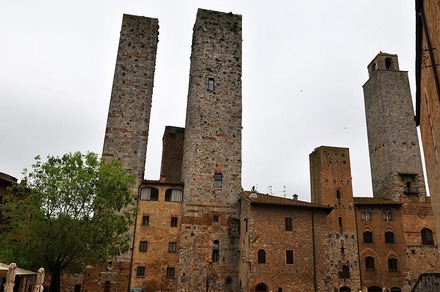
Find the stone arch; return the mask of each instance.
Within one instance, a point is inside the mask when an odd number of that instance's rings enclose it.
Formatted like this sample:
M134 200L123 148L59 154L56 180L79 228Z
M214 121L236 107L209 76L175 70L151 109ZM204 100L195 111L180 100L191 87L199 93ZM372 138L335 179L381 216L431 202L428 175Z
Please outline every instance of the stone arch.
M255 292L267 292L269 291L268 286L264 283L261 283L257 284L255 288Z
M381 288L377 286L372 286L368 288L368 292L382 292L382 288Z

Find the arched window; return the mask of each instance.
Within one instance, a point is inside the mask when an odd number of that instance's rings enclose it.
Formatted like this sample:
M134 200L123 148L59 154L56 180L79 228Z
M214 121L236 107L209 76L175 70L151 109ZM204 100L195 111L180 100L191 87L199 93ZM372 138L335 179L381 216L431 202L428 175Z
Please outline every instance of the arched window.
M341 202L340 191L341 190L337 190L336 193L336 197L339 204Z
M367 271L374 271L375 267L374 260L374 258L370 256L369 256L365 258L365 266Z
M433 233L432 232L429 228L425 228L421 230L422 245L434 245Z
M367 211L363 211L362 214L362 221L371 221L371 212Z
M259 249L261 250L258 250L258 263L266 263L266 253L263 249Z
M388 261L388 267L390 272L397 272L398 270L398 263L397 259L393 258L389 258Z
M390 70L394 68L392 68L393 63L391 58L386 58L385 60L385 64L386 70Z
M343 224L342 217L338 217L339 232L340 231L342 234L343 230Z
M394 234L392 231L389 231L385 232L385 243L390 244L391 244L395 243Z
M165 201L176 202L182 202L183 197L183 193L182 190L176 189L167 189L165 193Z
M153 201L158 201L158 188L146 187L141 189L140 200Z
M351 289L349 287L345 286L344 286L340 288L339 291L340 292L351 292Z
M392 215L391 211L387 210L386 210L382 212L382 216L384 221L392 221Z
M373 233L370 231L366 231L364 232L363 233L363 239L364 243L373 243Z

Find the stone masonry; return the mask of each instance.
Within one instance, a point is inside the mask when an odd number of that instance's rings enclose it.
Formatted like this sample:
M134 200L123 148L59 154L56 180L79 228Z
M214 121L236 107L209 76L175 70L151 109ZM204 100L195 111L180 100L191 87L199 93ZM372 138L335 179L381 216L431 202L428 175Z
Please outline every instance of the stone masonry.
M370 78L363 86L371 169L374 196L392 199L398 201L401 194L426 194L420 152L414 118L414 114L407 72L399 70L397 55L379 53L368 66Z
M328 206L334 208L327 217L328 234L329 256L325 261L327 269L326 279L327 283L327 287L333 287L339 289L345 286L357 289L361 287L360 280L358 249L358 238L356 230L355 213L352 188L349 150L346 148L341 148L321 146L314 150L310 157L310 170L312 203L316 203Z
M124 15L123 18L111 97L102 157L104 161L119 159L126 170L136 175L139 181L143 179L145 165L153 87L158 37L158 19L128 15Z
M238 263L239 251L238 245L239 233L238 200L241 189L241 133L242 127L241 72L242 49L241 16L199 9L193 31L193 37L185 134L185 140L182 173L184 185L183 220L181 228L179 274L179 289L187 291L238 291Z

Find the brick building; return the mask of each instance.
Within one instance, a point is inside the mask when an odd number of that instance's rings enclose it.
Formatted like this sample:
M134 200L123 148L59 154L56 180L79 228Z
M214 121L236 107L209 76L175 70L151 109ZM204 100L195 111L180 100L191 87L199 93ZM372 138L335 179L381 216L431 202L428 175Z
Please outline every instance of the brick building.
M314 150L310 157L311 191L312 203L277 197L255 192L243 192L241 186L241 16L199 9L195 23L191 57L186 125L185 129L167 126L164 133L160 180L147 181L143 179L158 30L158 20L124 15L103 153L104 159L119 159L127 169L138 175L138 188L134 190L133 197L139 209L133 231L133 240L130 251L103 268L95 267L85 275L83 291L224 291L381 291L385 288L393 292L410 290L420 272L431 273L438 264L438 252L434 240L433 215L425 189L419 149L406 71L399 71L397 56L381 53L368 66L370 78L364 86L368 134L373 182L373 198L357 198L352 195L349 149L323 146Z
M422 272L430 275L439 268L439 256L435 238L434 217L425 189L416 129L413 119L412 104L406 71L399 71L397 55L379 53L368 66L369 79L364 86L365 104L373 186L373 198L353 197L349 150L345 148L322 146L315 149L310 155L311 202L262 194L255 191L243 191L241 185L241 133L242 129L241 64L241 15L199 9L194 26L186 121L185 128L167 126L164 133L160 180L144 180L144 174L158 37L158 19L124 15L123 20L102 156L104 160L119 159L124 167L138 178L133 194L133 202L138 208L129 249L126 254L95 267L86 266L84 275L65 276L62 291L94 292L127 291L133 292L164 291L288 291L357 292L410 291Z

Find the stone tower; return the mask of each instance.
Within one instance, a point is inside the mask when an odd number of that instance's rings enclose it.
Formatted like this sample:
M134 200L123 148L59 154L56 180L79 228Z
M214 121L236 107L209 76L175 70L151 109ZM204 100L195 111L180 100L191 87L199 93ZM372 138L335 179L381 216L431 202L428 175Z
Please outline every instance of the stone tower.
M182 174L184 185L183 216L181 228L179 274L179 290L192 291L238 291L238 268L239 250L238 246L239 232L238 199L241 189L241 141L242 119L242 92L241 79L242 49L241 16L230 13L223 13L199 9L193 31L193 35L184 147Z
M126 170L136 175L138 181L143 180L146 159L146 155L153 87L156 55L158 39L158 20L156 19L125 14L123 18L116 64L110 103L102 157L103 161L118 159Z
M102 156L103 161L120 160L124 169L136 176L137 182L132 188L134 198L138 196L139 185L144 176L148 135L153 88L156 55L158 39L158 19L129 15L124 15L123 18L111 96ZM126 291L129 286L130 273L131 269L130 262L132 255L132 249L118 258L119 276L113 273L112 288L118 291ZM93 283L89 288L94 291L102 291L101 282L89 281ZM130 232L134 233L134 224Z
M400 195L414 195L425 194L425 188L420 151L414 118L414 114L407 71L399 71L398 56L380 52L368 66L369 80L363 85L371 170L373 190L373 196L399 201Z
M329 254L327 274L327 287L334 287L338 292L341 287L347 286L350 287L360 287L360 282L359 261L357 235L351 175L349 149L334 147L322 146L315 149L309 156L310 164L311 194L311 202L328 206L335 208L331 212L327 217Z

